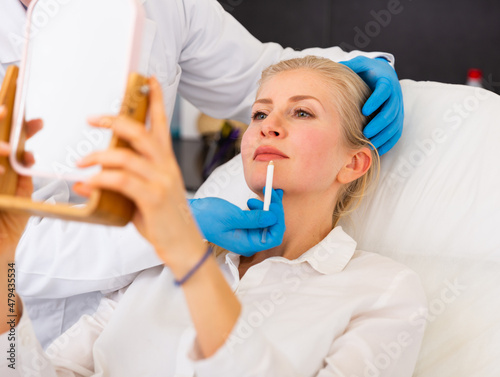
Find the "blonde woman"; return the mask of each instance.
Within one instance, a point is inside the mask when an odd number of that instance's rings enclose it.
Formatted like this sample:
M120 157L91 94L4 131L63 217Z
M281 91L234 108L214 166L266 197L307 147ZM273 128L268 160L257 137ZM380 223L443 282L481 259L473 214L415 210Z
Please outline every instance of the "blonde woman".
M268 162L273 159L275 165L274 186L271 208L282 227L286 227L281 245L246 257L218 249L217 257L204 241L187 207L180 171L176 163L168 133L159 84L151 79L151 130L126 119L111 119L112 129L133 146L134 152L119 150L96 153L81 160L81 167L101 163L104 171L74 188L85 195L93 188L105 188L118 191L134 200L138 209L133 222L166 265L145 270L126 288L103 299L95 314L84 317L50 346L45 354L36 346L28 318L24 315L17 328L20 340L19 354L37 354L23 359L25 369L40 366L48 375L81 376L337 376L412 376L423 333L421 316L425 314L426 300L417 275L398 263L375 254L356 250L356 244L336 223L359 200L377 169L378 157L361 133L366 120L359 110L370 92L365 84L348 68L321 58L308 57L279 63L264 71L253 109L252 121L241 144L246 182L261 199ZM110 124L109 119L99 118L91 122L96 126ZM250 200L249 208L261 208L263 202Z

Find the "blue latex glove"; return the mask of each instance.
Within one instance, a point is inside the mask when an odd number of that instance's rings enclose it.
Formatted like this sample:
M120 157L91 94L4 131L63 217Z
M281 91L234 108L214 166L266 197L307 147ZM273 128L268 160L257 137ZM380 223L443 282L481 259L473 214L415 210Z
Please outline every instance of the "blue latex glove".
M243 210L226 200L211 197L199 199L193 199L189 201L191 210L205 239L223 248L244 256L251 256L257 252L272 248L281 244L285 229L284 212L282 204L283 190L273 190L271 202L269 211L263 211L263 202L257 199L250 199L247 203L250 210ZM268 228L266 242L261 243L263 228Z
M403 128L404 112L402 92L401 87L396 72L388 62L383 58L370 59L365 57L360 56L348 61L340 62L350 68L355 72L366 82L373 92L363 107L362 111L365 116L369 116L375 111L380 108L380 112L373 118L365 128L363 132L366 137L370 139L373 144L378 150L379 154L382 155L391 149L399 139L402 133Z

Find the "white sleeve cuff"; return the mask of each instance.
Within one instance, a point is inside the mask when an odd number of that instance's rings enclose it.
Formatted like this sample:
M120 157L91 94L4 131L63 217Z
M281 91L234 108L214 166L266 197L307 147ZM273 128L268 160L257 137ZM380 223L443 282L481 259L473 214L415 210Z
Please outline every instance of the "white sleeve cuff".
M41 377L51 377L56 376L51 364L37 339L30 319L25 309L16 327L5 333L0 335L0 344L1 350L7 353L8 357L0 359L0 369L4 377L15 376L24 376L35 375ZM19 299L18 304L22 304Z

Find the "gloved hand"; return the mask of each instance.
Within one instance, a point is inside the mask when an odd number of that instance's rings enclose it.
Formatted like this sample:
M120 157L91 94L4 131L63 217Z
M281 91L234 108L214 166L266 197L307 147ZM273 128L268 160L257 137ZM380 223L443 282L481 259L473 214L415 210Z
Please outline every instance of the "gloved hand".
M363 107L362 111L365 116L368 116L381 107L380 112L373 118L365 128L363 132L366 137L370 139L374 146L378 149L379 155L383 155L394 146L401 136L403 127L404 113L402 93L401 87L396 73L390 64L383 58L379 58L371 59L363 56L359 56L351 60L340 62L350 68L355 72L366 82L373 92Z
M273 190L271 202L269 211L263 211L263 202L257 199L250 199L247 203L250 210L244 210L223 199L213 197L198 199L189 200L191 210L205 239L223 248L244 256L251 256L257 252L272 248L281 244L285 230L284 213L282 204L283 190ZM261 243L263 228L268 228L265 243Z

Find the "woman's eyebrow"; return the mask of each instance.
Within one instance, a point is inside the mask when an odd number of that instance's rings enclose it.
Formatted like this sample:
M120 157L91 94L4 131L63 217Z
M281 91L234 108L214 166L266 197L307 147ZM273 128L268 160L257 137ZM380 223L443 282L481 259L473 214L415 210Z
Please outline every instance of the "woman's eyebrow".
M312 99L316 101L324 108L320 100L313 96L307 95L295 95L297 96L290 97L288 101L291 102L298 102L303 100Z
M259 99L254 102L254 104L256 103L271 104L274 102L271 99L267 98L261 98L263 99Z
M293 96L288 99L288 102L298 102L304 100L312 99L316 101L324 108L320 100L313 96L307 95L295 95L297 96ZM253 103L255 104L259 103L266 104L271 104L273 103L272 99L268 98L260 98L262 99L258 99Z

